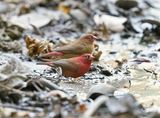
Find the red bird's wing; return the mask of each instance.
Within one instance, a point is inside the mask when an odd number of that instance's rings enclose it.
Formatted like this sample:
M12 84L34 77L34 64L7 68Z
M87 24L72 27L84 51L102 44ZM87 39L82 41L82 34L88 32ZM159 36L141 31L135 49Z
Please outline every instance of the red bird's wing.
M61 60L54 61L54 65L58 67L61 67L63 71L68 71L77 72L79 70L78 65L77 63L72 61L72 60L65 59L61 59Z
M58 60L54 62L53 62L55 66L61 67L62 68L62 72L64 76L69 77L75 77L73 78L79 77L83 75L89 70L90 66L91 65L87 63L83 63L82 59L80 58L82 57L73 57L75 58L66 59Z

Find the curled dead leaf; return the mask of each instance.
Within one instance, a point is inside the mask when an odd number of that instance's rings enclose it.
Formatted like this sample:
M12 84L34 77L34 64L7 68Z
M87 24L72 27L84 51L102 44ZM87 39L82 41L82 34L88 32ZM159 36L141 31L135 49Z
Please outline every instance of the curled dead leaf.
M71 9L69 5L68 4L64 4L63 2L59 4L58 9L60 11L61 11L66 14L70 14L69 13Z
M94 47L93 56L94 56L96 61L98 61L102 53L102 51L99 51L99 45L95 44L94 43Z
M37 39L34 39L28 36L27 35L25 39L27 50L28 48L28 55L32 57L36 56L40 54L45 54L43 53L51 52L53 48L53 44L46 40L43 40L41 41Z
M96 51L93 53L93 57L94 56L96 61L98 61L102 53L102 51Z

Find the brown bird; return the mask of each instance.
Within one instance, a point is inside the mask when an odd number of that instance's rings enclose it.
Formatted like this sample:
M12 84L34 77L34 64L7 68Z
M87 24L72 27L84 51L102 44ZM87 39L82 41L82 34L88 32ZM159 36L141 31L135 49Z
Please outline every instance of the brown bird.
M99 39L94 35L90 34L87 34L81 37L81 38L70 43L66 45L59 47L53 49L53 51L46 54L40 55L38 58L42 60L45 58L58 59L56 58L60 59L69 58L79 56L86 53L92 53L94 49L94 40L95 40Z
M71 77L76 78L82 76L87 72L89 71L91 64L94 58L91 54L84 54L80 56L67 59L61 59L56 61L46 62L40 62L36 64L47 65L53 67L61 67L62 71L62 75L66 77Z

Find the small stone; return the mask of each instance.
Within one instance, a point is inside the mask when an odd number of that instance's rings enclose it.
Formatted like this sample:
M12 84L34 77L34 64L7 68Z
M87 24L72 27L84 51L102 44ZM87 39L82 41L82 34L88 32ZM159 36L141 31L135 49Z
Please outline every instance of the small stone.
M129 10L130 9L138 6L138 2L135 0L117 0L115 4L119 7L125 9L125 10Z
M94 100L101 95L112 96L114 92L116 89L116 88L111 85L102 83L101 84L93 85L90 89L88 93L87 98L90 98Z

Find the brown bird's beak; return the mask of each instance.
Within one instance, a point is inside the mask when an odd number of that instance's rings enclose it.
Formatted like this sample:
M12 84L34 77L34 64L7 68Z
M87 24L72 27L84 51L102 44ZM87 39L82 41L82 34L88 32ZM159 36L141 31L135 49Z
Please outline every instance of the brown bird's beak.
M99 38L97 36L93 36L94 40L97 40Z
M94 40L101 41L103 39L99 38L99 34L95 32L96 33L92 33L93 35Z
M96 36L93 36L93 39L99 41L103 40L102 39Z

